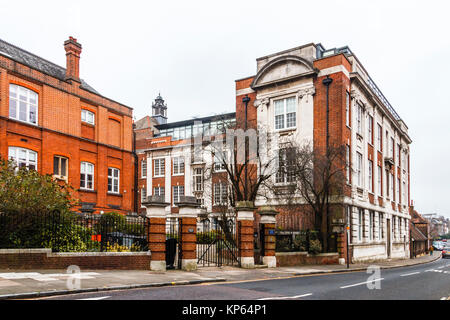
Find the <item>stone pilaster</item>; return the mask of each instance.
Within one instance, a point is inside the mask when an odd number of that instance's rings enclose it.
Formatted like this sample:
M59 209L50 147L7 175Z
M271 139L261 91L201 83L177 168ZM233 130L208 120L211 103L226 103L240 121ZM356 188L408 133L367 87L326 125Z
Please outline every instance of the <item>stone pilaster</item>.
M249 202L242 201L237 203L236 209L237 213L237 219L239 227L238 229L239 249L239 257L242 268L254 268L254 238L253 240L254 232L254 209L253 203Z
M258 212L261 216L260 223L264 225L264 250L262 258L263 264L267 265L269 268L276 267L275 243L276 241L275 233L276 215L279 213L273 207L265 206L260 208Z
M150 270L155 271L166 271L166 247L165 243L166 239L166 215L165 208L171 203L166 203L162 197L158 196L149 196L146 202L141 203L146 207L146 216L150 219L150 224L148 236L148 246L151 253L151 257Z
M197 227L197 219L199 211L199 206L197 202L195 197L189 196L182 196L177 204L179 208L179 214L181 222L182 228L181 242L182 250L182 255L181 266L183 270L188 271L192 271L197 269L196 231Z

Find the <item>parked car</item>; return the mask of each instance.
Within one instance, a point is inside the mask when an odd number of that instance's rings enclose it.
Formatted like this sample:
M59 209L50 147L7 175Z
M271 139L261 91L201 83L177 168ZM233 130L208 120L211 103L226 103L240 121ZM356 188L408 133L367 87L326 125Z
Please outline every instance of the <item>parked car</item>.
M441 251L443 249L443 245L442 243L438 241L434 241L432 245L433 246L435 250Z
M448 245L444 247L443 246L442 253L442 258L446 258L450 257L450 246Z

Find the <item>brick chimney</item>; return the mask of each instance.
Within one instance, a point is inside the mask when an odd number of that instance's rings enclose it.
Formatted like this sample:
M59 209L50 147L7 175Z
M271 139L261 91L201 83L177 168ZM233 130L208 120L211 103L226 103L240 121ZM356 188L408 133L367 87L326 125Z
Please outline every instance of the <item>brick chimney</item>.
M79 64L80 56L82 48L81 44L78 43L76 39L70 36L69 39L64 42L64 48L66 52L66 77L65 75L66 80L72 80L80 82L79 73Z

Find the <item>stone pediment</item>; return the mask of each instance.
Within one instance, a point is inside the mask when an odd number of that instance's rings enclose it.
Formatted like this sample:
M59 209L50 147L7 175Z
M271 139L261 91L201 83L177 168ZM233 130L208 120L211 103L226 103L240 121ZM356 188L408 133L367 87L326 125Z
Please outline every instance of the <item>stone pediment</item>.
M269 62L264 66L263 66L255 77L253 82L251 86L253 88L257 88L292 79L304 76L311 75L317 72L313 67L311 63L304 59L297 56L288 55L286 56L282 56Z

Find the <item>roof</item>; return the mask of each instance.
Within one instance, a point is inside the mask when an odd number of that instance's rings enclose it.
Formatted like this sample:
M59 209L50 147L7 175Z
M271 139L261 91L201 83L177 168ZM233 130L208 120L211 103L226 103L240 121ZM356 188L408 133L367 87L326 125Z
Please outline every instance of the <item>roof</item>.
M236 117L236 112L231 112L233 113L228 113L199 118L194 118L192 119L175 122L158 125L155 127L161 130L162 129L174 128L176 127L188 125L193 125L195 121L208 122L214 121L217 120L222 120L231 119Z
M411 207L410 213L411 217L411 221L415 224L420 223L428 223L428 221L424 218L415 210Z
M411 236L411 238L415 240L416 241L427 241L428 239L421 231L412 224L410 224Z
M61 80L65 82L66 69L47 60L20 48L5 41L0 38L0 54L5 56L39 71ZM99 94L96 90L89 85L82 79L80 79L81 83L80 87L95 94Z

